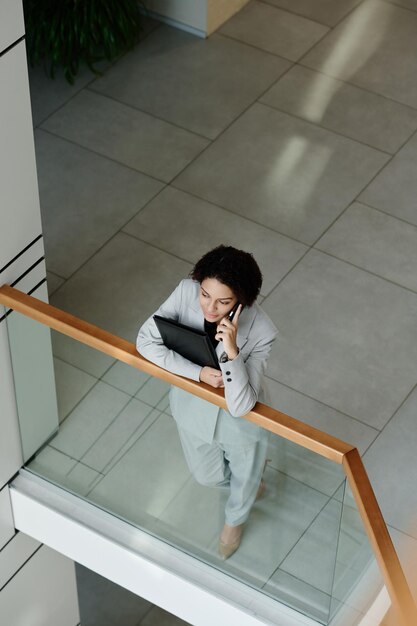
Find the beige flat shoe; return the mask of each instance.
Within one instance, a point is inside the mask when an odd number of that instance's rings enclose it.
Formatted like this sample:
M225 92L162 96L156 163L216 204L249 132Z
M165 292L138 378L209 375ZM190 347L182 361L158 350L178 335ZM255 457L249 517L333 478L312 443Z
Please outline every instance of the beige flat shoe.
M240 538L239 540L231 544L225 544L220 541L219 542L219 548L218 546L220 556L224 560L228 559L239 547L240 543Z
M231 556L238 548L240 544L244 526L243 524L233 527L225 524L220 537L219 544L218 548L221 558L225 560ZM222 536L226 540L222 542Z

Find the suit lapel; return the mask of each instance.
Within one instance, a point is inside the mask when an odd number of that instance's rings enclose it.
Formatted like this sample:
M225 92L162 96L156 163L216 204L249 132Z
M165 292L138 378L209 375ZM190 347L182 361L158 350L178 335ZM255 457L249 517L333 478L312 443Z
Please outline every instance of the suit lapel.
M253 323L256 313L256 307L252 306L243 310L239 318L238 330L237 335L237 345L240 350L244 347L248 339L249 333Z
M204 330L204 317L198 300L189 305L190 310L191 308L193 325L194 327L200 330Z

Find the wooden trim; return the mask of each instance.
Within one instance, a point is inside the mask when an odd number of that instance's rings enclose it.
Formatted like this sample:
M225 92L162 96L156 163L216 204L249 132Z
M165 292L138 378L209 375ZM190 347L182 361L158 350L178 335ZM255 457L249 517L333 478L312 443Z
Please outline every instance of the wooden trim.
M203 383L194 381L171 373L157 366L138 354L134 345L130 342L37 299L7 285L0 287L0 303L26 316L106 354L116 359L124 362L144 372L181 388L223 408L227 408L223 390L213 388ZM343 460L343 455L354 447L340 440L261 403L257 403L254 409L244 418L272 432L340 464Z
M248 420L280 436L343 466L389 593L400 620L398 626L410 626L417 623L417 610L383 518L358 451L355 447L301 422L264 404L257 403L252 411L243 417ZM181 388L223 408L227 408L223 391L173 374L148 361L138 354L134 344L9 286L5 285L0 288L0 303L26 316L129 365Z
M354 449L345 454L343 461L345 472L372 547L399 621L395 622L400 626L410 626L417 623L417 608L411 593L399 560L370 482L358 450Z

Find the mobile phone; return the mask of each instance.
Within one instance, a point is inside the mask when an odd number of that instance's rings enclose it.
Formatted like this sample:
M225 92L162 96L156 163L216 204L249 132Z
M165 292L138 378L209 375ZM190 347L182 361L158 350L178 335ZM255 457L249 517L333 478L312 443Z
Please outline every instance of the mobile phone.
M227 317L229 321L232 321L237 310L240 304L238 301L233 307L229 313L228 313Z

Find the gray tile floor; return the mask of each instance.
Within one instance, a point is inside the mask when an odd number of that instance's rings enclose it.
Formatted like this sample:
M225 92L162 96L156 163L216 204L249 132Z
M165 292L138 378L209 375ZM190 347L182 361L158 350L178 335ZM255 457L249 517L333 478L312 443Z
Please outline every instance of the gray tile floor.
M84 71L75 87L49 81L36 69L31 78L41 200L51 302L133 341L139 324L151 314L203 251L222 241L253 251L264 271L263 306L281 331L268 370L274 407L355 444L361 451L408 576L415 577L417 558L416 417L417 309L417 94L416 81L417 3L412 0L270 0L252 3L206 42L158 23L151 23L141 44L97 78ZM142 459L141 443L170 435L166 400L159 386L135 378L122 367L59 339L54 344L61 381L62 444L47 450L57 460L69 484L106 501L123 464L133 472ZM288 476L320 499L334 487L334 478L318 465L312 473L290 474L301 467L287 450L285 468L279 465L279 453L269 476ZM173 485L166 484L165 500L143 490L144 516L159 515L159 523L181 518L180 506L175 507ZM88 407L100 405L103 389L110 393L105 424L89 423L82 450L73 444L80 440L77 424L93 415ZM179 457L175 457L184 502L194 491ZM298 571L294 552L286 559L286 575ZM214 495L207 505L215 518L222 505ZM166 623L149 612L142 624ZM256 510L260 518L272 503L272 496ZM316 490L315 476L326 489ZM242 549L240 567L245 568L245 554ZM44 458L47 468L55 461Z

